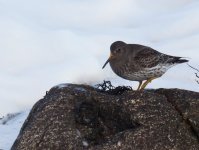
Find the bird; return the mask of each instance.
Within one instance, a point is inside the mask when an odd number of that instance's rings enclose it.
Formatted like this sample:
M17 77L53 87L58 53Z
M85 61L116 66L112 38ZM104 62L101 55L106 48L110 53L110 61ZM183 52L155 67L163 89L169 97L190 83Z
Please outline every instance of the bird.
M138 44L128 44L122 41L116 41L111 44L110 49L110 55L108 59L103 66L102 68L103 70L108 63L109 63L114 73L120 77L131 81L138 81L139 83L137 90L144 90L147 85L153 80L158 78L162 76L168 69L178 64L179 64L187 62L189 61L183 57L180 57L168 55L160 52L150 47Z

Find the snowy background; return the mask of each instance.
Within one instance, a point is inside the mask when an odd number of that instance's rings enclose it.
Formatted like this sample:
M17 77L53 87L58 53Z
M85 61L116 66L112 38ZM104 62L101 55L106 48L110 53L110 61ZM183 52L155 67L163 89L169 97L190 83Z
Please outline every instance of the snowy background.
M113 81L113 85L126 84L136 87L139 83L121 79L112 72L109 66L102 70L101 68L109 55L109 48L111 43L117 40L122 40L128 43L137 43L150 46L164 53L173 55L189 57L191 65L198 67L199 63L199 0L149 0L110 0L86 0L82 1L78 0L71 1L65 0L42 0L44 1L36 0L32 1L28 0L0 0L0 49L1 53L0 58L0 86L0 116L13 112L17 112L30 107L45 94L46 91L56 84L68 82L93 84L102 82L105 79ZM151 88L159 88L161 87L170 88L174 87L197 91L199 87L195 81L194 71L185 64L170 69L163 77L152 82L148 87Z
M109 48L111 43L117 40L122 40L128 43L137 43L150 46L164 53L179 56L189 57L191 66L199 67L199 1L197 0L104 0L99 1L95 0L75 0L71 1L67 0L31 0L0 0L0 67L0 118L8 113L18 112L31 108L34 103L45 95L45 92L50 89L54 85L67 82L92 84L101 83L104 79L112 81L114 85L130 85L136 88L138 83L121 79L114 74L108 65L103 71L101 68L109 55ZM149 84L148 88L181 88L195 91L199 91L199 85L196 85L194 71L184 64L172 68L162 77Z

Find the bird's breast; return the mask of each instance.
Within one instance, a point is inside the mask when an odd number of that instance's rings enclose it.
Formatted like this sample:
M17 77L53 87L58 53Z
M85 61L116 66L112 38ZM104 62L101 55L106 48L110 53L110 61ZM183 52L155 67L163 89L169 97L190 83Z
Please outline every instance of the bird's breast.
M129 76L129 74L133 74L136 73L136 69L137 70L135 66L130 65L127 63L119 63L117 64L113 62L110 62L110 65L114 73L121 77L125 79L131 80Z
M151 68L149 68L139 69L133 66L129 67L128 65L122 64L124 65L119 65L115 66L115 65L110 63L110 65L112 69L114 72L115 73L119 76L125 79L135 81L141 81L156 77L156 78L160 77L167 71L169 67L165 66L161 66L161 65Z

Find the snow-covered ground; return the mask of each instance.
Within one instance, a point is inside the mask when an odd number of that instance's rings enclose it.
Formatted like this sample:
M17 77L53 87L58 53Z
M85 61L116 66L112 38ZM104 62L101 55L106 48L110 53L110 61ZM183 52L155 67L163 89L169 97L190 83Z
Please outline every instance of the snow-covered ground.
M0 149L5 150L9 150L11 147L16 138L19 133L21 127L27 117L29 113L29 111L28 110L23 112L11 114L6 115L3 119L0 120Z

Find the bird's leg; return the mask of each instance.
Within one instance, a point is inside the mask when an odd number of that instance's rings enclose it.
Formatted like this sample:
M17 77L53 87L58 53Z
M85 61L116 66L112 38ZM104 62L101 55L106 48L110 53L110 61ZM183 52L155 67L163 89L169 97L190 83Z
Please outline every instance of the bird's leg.
M151 82L153 81L151 80L157 79L155 77L153 78L151 78L144 82L141 87L140 90L144 90L145 87Z
M137 91L139 91L142 84L142 81L139 81L139 85L137 89Z

